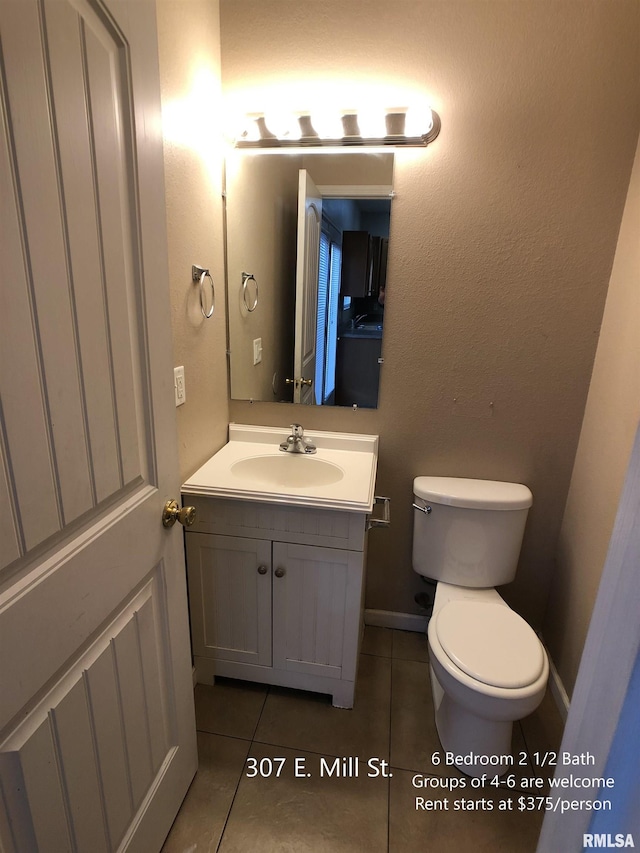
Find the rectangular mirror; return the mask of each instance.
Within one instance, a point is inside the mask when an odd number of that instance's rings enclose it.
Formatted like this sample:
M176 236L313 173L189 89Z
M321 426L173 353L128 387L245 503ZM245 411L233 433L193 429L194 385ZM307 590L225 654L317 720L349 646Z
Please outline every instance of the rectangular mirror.
M226 161L226 240L230 383L232 399L373 408L377 406L384 320L384 307L394 159L393 153L291 151L285 152L233 150Z

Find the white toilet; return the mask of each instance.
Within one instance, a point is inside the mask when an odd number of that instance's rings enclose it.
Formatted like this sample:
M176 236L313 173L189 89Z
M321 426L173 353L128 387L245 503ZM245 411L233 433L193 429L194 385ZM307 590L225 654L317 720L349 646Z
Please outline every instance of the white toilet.
M508 583L514 578L532 494L525 485L481 480L425 476L414 479L413 567L416 572L437 582L433 611L428 628L432 688L437 730L447 761L470 776L510 772L518 761L511 756L512 722L529 714L541 703L546 687L549 669L546 652L531 626L508 606L493 586Z

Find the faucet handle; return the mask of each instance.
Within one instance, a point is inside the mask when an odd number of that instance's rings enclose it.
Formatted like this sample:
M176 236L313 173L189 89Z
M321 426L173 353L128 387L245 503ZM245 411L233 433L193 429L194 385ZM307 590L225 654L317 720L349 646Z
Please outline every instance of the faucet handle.
M296 438L303 438L304 430L301 424L297 423L290 424L290 426L292 433L290 434Z

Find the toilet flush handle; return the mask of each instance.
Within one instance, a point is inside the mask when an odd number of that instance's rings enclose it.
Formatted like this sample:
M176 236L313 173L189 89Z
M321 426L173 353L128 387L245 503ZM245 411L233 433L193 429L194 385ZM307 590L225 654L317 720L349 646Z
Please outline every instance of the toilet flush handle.
M419 505L414 502L412 505L414 509L418 510L428 515L432 512L432 507L429 505Z

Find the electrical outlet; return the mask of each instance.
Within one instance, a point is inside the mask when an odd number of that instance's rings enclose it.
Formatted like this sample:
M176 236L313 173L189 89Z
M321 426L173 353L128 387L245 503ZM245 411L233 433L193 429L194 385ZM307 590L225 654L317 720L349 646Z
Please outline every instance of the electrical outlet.
M262 338L258 338L253 340L253 364L256 365L262 361Z
M174 385L175 403L176 407L182 405L186 402L186 394L185 379L184 366L181 366L174 368Z

